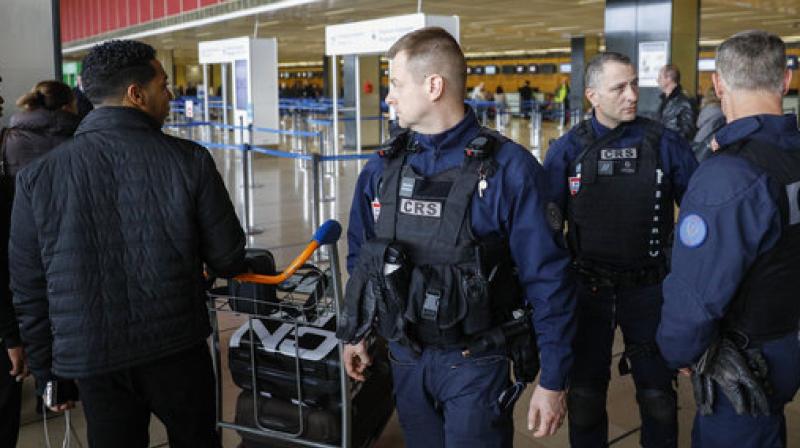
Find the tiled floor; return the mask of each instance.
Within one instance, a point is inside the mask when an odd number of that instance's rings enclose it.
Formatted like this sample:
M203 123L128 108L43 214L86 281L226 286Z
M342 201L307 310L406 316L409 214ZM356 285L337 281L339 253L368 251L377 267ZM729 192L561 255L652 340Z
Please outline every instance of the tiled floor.
M308 161L284 159L256 154L253 161L252 222L264 232L250 238L250 246L272 248L280 264L286 264L297 252L298 246L308 240L313 231L312 220L313 211L311 179L313 171ZM615 447L638 447L638 431L639 421L632 381L628 378L621 378L614 372L609 393L608 403L611 438ZM325 201L321 205L322 217L338 219L346 229L354 182L364 161L346 161L330 167L323 167L322 183ZM517 405L514 416L516 426L515 447L568 447L567 435L564 427L556 436L545 439L534 439L526 429L527 404L533 387L529 387ZM31 381L26 381L23 408L23 425L19 447L30 448L45 446L42 420L33 410L35 403ZM213 153L239 213L243 210L241 157L237 151L218 150ZM679 381L680 413L680 447L688 446L694 407L689 383L683 377ZM403 438L395 415L389 422L375 446L382 448L403 447ZM238 389L232 383L228 372L223 367L223 407L226 418L231 421ZM787 408L790 446L800 443L800 406L794 403ZM507 135L529 147L531 142L528 122L514 119L507 130ZM64 431L64 417L58 416L47 421L53 447L60 446ZM81 445L73 441L73 446L88 446L85 439L85 422L79 408L72 412L72 422ZM154 417L151 423L151 447L168 446L163 426ZM221 334L223 348L232 331L239 323L234 316L223 316L220 321ZM239 439L234 431L225 430L223 442L226 448L237 447ZM545 122L542 143L558 136L559 132L553 124ZM288 150L302 146L288 138L283 138L280 148ZM346 244L343 240L339 245L342 261L346 252ZM621 353L620 337L614 352ZM318 151L315 143L308 143L312 151ZM210 138L195 132L194 138Z

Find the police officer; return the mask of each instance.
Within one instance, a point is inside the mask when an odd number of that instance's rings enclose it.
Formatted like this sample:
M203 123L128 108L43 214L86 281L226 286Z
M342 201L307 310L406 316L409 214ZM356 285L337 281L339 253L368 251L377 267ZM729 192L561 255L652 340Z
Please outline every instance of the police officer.
M357 180L348 229L350 279L347 286L344 319L340 319L339 336L352 343L344 347L344 360L349 376L362 382L371 360L364 334L372 328L390 340L390 352L398 414L408 447L510 447L513 439L512 414L514 401L523 388L510 382L508 355L517 348L514 340L531 340L533 320L541 356L541 376L530 401L528 425L537 437L554 434L566 416L565 386L572 360L571 345L574 334L574 301L572 283L566 277L569 260L559 228L560 217L547 213L542 170L530 153L519 145L481 127L473 111L464 104L466 62L457 41L441 28L426 28L406 34L390 48L390 90L386 101L395 109L401 126L408 129L381 150L382 157L368 162ZM531 382L536 371L518 371L518 365L539 361L513 354L515 376ZM513 308L524 299L534 305L533 318ZM351 323L360 329L353 334Z
M783 115L782 98L791 83L791 72L786 67L785 45L778 36L762 31L746 31L730 37L718 47L713 83L728 124L715 135L719 149L701 165L689 185L680 212L673 256L673 270L664 283L664 302L657 342L668 364L687 373L691 367L698 410L692 432L693 447L786 447L786 425L783 409L800 387L800 345L798 341L800 270L800 140L796 115Z
M593 106L593 117L582 122L552 145L546 157L545 170L556 202L566 213L568 242L573 256L573 267L578 274L578 326L568 399L570 442L577 447L606 447L608 439L606 401L615 328L620 326L626 348L619 364L620 374L632 373L642 422L641 445L645 447L677 446L676 393L672 385L674 377L657 350L655 336L662 301L661 282L667 271L665 244L672 229L674 204L680 201L692 173L697 165L686 142L676 134L656 122L637 116L638 78L629 58L619 53L607 52L595 57L586 68L586 96Z

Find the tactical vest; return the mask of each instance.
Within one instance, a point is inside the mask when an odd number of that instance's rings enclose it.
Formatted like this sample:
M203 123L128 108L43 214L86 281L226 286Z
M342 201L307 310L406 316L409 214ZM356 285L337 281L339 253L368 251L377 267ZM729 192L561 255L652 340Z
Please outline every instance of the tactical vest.
M387 148L379 151L385 164L379 192L380 212L376 225L376 238L396 242L405 250L410 270L404 318L409 336L424 346L446 346L462 345L473 336L512 319L510 312L521 304L521 295L507 240L495 237L477 239L472 233L470 215L472 199L479 185L487 186L496 170L495 152L505 141L505 137L483 128L479 135L466 146L463 165L431 176L419 175L407 162L408 157L416 151L416 146L407 144L409 133L397 138ZM501 188L497 179L491 188Z
M765 172L775 189L779 191L778 206L781 217L781 237L773 248L759 256L747 272L734 298L724 321L728 327L744 333L752 340L769 340L797 331L800 318L800 247L800 151L789 152L764 142L751 140L741 142L716 152L744 158Z
M659 147L663 126L653 121L638 117L635 122L622 124L599 139L595 136L590 120L582 121L576 131L582 151L569 167L568 230L568 241L577 263L605 267L631 267L660 266L664 264L664 243L673 224L666 222L664 210L671 205L670 183L663 173L659 152ZM637 146L622 148L605 146L620 137L627 126L644 126L644 137Z

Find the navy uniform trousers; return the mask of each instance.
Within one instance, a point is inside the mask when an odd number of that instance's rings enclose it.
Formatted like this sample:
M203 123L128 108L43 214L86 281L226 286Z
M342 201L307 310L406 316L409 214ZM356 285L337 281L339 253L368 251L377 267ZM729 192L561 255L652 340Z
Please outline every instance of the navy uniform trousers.
M655 341L656 330L659 322L662 302L661 283L649 286L620 289L609 286L594 287L581 283L578 288L578 327L575 343L575 359L570 378L570 405L569 428L570 442L573 447L604 447L608 445L608 419L606 409L606 397L612 361L612 348L616 326L621 329L632 376L636 387L642 424L641 447L677 447L677 415L666 406L657 406L664 415L653 415L641 405L641 398L656 391L664 394L674 401L677 397L673 386L674 376L659 353ZM582 415L578 416L575 407Z
M393 342L390 346L390 356L398 416L404 434L406 446L410 448L499 448L511 447L513 439L512 404L506 409L501 409L497 401L502 392L510 386L509 361L505 355L496 353L467 358L463 357L460 350L424 349L421 355L415 354L412 350Z

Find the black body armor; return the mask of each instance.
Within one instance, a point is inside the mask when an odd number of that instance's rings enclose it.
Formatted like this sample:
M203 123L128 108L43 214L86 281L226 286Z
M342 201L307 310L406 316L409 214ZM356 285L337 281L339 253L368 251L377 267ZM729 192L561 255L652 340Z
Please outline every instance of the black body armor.
M780 238L774 247L757 258L746 274L725 318L725 323L729 328L745 334L751 340L769 340L797 331L800 318L800 299L797 294L800 289L800 151L788 152L764 142L749 140L723 149L720 153L744 158L764 171L770 179L770 187L778 192L782 228Z
M375 229L376 236L362 246L358 264L347 286L344 316L339 337L350 342L358 341L373 325L382 336L419 350L424 347L460 348L473 354L499 348L520 352L514 364L536 365L517 375L521 381L532 381L539 368L529 309L524 309L521 289L511 257L507 239L496 237L475 238L470 223L471 202L476 189L488 182L497 170L494 155L506 139L492 131L482 129L479 135L466 146L463 165L431 176L421 176L406 161L416 149L409 133L400 134L379 150L385 164L379 190L380 212Z
M568 242L579 269L585 275L590 274L605 278L615 275L628 274L630 278L618 279L624 283L654 283L661 280L665 272L665 245L672 228L672 222L667 222L671 213L666 209L671 206L671 186L662 169L658 150L663 128L659 123L638 117L634 123L623 123L599 139L595 136L590 120L583 120L576 131L583 150L570 165L570 194L567 207L568 221ZM637 146L624 149L605 146L621 136L626 126L644 126L644 137Z

